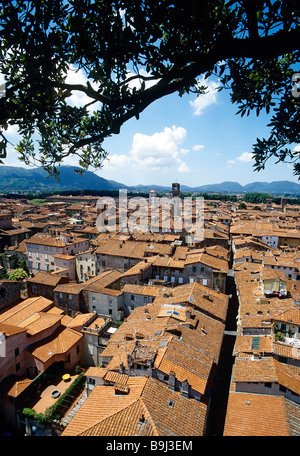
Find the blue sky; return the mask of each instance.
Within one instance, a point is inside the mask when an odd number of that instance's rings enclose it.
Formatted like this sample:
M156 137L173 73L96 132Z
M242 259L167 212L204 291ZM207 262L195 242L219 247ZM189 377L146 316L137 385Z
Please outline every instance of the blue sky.
M109 157L104 163L103 169L96 172L102 177L129 185L168 185L176 181L192 187L226 181L235 181L243 185L256 181L271 182L281 180L298 181L293 172L291 165L268 163L265 171L253 172L252 147L257 138L269 137L269 130L266 126L270 118L263 114L257 117L254 112L249 116L240 117L235 114L238 108L230 102L229 91L216 92L217 80L207 79L208 93L198 97L194 94L186 95L180 98L176 93L155 102L142 113L139 120L133 119L122 126L120 134L108 139L104 142L104 147L109 153ZM8 157L5 161L6 165L24 166L17 158L16 154L10 145ZM6 136L14 145L17 140L16 127L10 127ZM70 104L82 105L85 100L76 92L70 99ZM77 161L71 156L63 163L76 166ZM83 78L79 73L72 73L73 80Z

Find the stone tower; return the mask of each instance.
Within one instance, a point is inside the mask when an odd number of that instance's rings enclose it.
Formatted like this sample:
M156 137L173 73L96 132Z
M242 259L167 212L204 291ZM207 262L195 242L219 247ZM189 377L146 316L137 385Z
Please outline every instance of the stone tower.
M172 197L179 197L180 195L180 184L178 183L172 183Z

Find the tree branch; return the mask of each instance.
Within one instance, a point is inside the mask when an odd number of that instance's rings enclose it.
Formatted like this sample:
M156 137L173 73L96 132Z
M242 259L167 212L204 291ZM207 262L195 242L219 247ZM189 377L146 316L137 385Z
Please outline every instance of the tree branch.
M70 154L76 149L85 146L94 142L103 141L105 137L119 132L122 125L128 120L139 115L147 107L156 100L179 90L190 83L200 74L207 72L217 62L226 59L245 57L260 59L269 59L276 56L290 52L295 49L295 42L300 42L300 29L296 29L287 33L279 32L275 35L269 36L262 38L249 38L245 39L231 38L227 42L220 38L218 42L208 54L204 55L188 67L182 68L178 70L174 68L153 86L143 91L129 97L119 99L119 101L115 100L116 105L123 106L125 102L131 104L131 108L114 120L112 120L112 126L104 133L83 139L73 144L70 149Z

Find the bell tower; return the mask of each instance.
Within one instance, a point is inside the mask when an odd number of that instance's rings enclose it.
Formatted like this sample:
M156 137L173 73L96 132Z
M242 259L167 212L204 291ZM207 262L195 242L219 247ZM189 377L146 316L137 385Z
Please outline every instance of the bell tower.
M180 195L180 184L178 183L172 183L172 197L179 197Z
M154 190L150 190L149 195L149 205L151 206L155 206L156 204L156 191Z

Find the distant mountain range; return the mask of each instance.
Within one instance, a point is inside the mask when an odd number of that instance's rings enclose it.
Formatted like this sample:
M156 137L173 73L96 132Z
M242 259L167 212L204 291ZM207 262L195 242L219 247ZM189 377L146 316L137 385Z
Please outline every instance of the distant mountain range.
M62 166L59 168L60 172L60 181L47 176L47 172L39 168L28 169L19 167L5 166L0 166L0 193L27 192L34 192L38 191L47 192L52 192L82 190L118 190L125 187L129 191L149 192L152 189L162 192L167 192L171 191L171 186L145 185L132 186L128 187L121 183L105 179L91 172L87 171L82 175L76 174L73 166ZM243 186L236 182L226 181L222 183L192 187L181 185L181 191L189 192L230 193L241 194L250 192L267 193L278 195L300 195L300 184L288 181L275 181L270 183L264 182L254 182Z
M61 166L59 169L60 172L59 177L60 181L51 177L47 177L48 173L44 169L38 168L29 169L25 168L8 166L0 166L0 192L12 193L13 192L33 192L40 191L49 192L53 191L82 190L113 190L121 188L126 188L125 185L105 179L91 172L87 171L82 175L76 174L73 166Z

